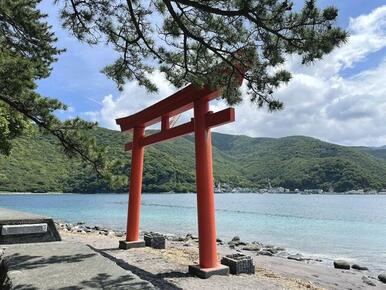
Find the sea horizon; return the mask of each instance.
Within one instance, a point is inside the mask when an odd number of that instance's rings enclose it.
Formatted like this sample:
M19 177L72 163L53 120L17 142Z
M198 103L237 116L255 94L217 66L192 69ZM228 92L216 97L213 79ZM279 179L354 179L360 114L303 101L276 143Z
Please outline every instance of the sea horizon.
M366 192L362 193L334 192L313 193L295 192L277 192L271 193L249 192L242 192L242 194L247 194L264 195L262 194L271 195L269 194L278 195L317 195L321 196L326 195L340 195L349 196L353 195L364 196L381 195L386 195L386 192L381 191L383 192L369 193ZM0 191L0 195L89 195L98 194L115 195L119 195L130 194L127 192L88 192L90 193L84 192L27 192L16 192ZM155 194L153 195L174 194L196 194L196 192L143 192L141 194L146 195ZM240 192L215 192L215 195L228 194L240 194Z

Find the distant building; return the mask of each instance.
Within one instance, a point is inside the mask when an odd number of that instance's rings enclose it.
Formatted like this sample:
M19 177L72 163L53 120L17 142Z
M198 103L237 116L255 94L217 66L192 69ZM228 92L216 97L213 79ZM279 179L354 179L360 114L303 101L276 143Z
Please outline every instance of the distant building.
M364 190L363 189L359 189L357 190L352 190L345 192L348 194L364 194Z
M322 194L324 191L321 189L306 189L305 188L304 193L309 194Z
M290 192L290 190L286 188L282 187L272 187L270 188L262 188L257 191L260 193L286 193Z

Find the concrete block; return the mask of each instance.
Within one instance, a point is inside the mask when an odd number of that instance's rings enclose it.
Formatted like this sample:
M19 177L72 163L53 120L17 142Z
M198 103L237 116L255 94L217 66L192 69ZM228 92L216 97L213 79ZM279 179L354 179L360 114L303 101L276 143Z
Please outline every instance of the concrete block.
M122 249L127 250L133 248L138 248L145 247L145 241L129 241L121 240L123 241L119 241L119 249Z
M239 253L236 254L228 255L222 258L221 260L221 264L228 266L230 270L230 273L233 274L238 275L242 273L250 274L254 274L255 272L255 265L254 265L252 257Z
M219 264L217 267L211 268L200 268L200 266L198 265L189 265L189 273L202 279L206 279L214 275L220 275L225 276L229 275L229 267L224 265Z
M147 247L151 247L155 249L165 249L165 236L157 233L155 233L149 232L151 233L146 233L144 236L145 244Z

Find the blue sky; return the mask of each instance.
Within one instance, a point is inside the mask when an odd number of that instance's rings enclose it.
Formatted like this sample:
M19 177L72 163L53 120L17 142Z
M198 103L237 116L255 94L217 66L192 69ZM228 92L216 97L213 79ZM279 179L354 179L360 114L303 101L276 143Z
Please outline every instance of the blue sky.
M318 5L322 7L333 5L340 10L339 25L349 30L352 36L347 46L334 52L325 59L311 67L300 66L296 58L291 58L286 66L294 73L294 79L288 86L278 91L277 96L286 102L285 110L274 114L252 107L246 102L236 108L236 122L223 127L219 131L235 134L243 134L252 136L277 137L292 135L306 135L341 144L378 146L386 144L386 106L386 86L380 77L386 70L386 10L385 1L375 0L343 0L337 1L319 0ZM56 98L70 106L69 111L58 113L63 119L77 116L98 121L101 126L115 129L114 118L131 113L165 97L175 90L159 73L154 73L154 80L162 84L158 95L150 95L133 81L127 84L123 92L119 92L113 82L100 72L104 66L111 63L116 56L112 49L105 46L91 47L78 41L62 28L58 16L58 7L53 5L53 0L43 0L39 7L49 15L48 22L53 26L53 30L59 39L57 46L68 49L53 66L53 71L50 77L39 82L38 91L44 95ZM215 109L224 107L225 103L220 102L213 104ZM303 1L296 1L296 5L300 6Z

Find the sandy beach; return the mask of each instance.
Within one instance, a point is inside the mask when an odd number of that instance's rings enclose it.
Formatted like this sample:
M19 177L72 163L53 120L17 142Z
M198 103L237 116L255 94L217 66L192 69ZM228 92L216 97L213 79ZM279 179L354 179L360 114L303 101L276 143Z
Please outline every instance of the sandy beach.
M246 251L239 247L231 248L226 240L218 243L219 258L224 255L241 252L252 256L256 267L256 274L248 275L244 274L224 276L214 276L206 280L200 279L187 274L188 265L198 263L198 241L196 237L189 235L185 237L167 235L166 249L162 250L147 247L124 251L118 249L118 241L122 239L123 232L116 232L105 229L84 230L84 226L75 226L69 230L61 223L58 227L63 240L86 244L101 255L115 262L123 268L132 272L141 278L150 282L160 289L337 289L386 289L386 285L379 281L376 274L369 271L347 270L334 269L334 267L323 264L315 260L305 260L301 261L291 260L286 257L258 255L252 251Z

